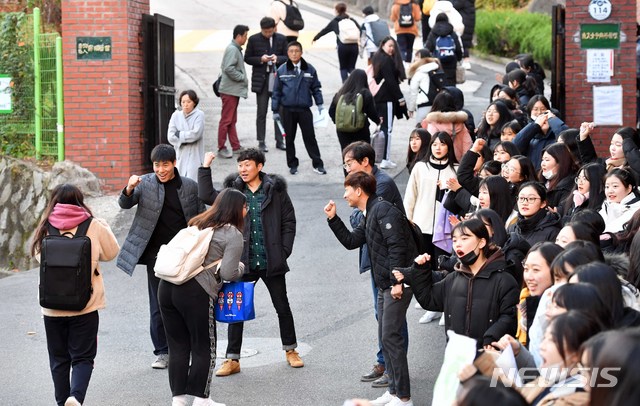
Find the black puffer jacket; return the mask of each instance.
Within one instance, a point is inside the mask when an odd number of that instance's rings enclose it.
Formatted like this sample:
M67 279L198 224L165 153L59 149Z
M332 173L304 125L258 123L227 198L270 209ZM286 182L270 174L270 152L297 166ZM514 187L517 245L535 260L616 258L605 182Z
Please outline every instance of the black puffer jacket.
M547 241L554 242L561 228L561 220L559 214L542 209L535 215L528 219L518 214L518 219L516 223L509 227L508 231L517 233L526 240L528 241L531 246L538 242L542 242Z
M257 93L261 93L264 87L268 83L267 79L269 73L273 74L278 67L287 61L287 41L285 36L275 32L272 37L272 45L270 46L269 39L263 36L261 32L249 37L244 56L244 62L252 66L251 87L251 91ZM261 61L262 55L277 55L277 61L275 66L266 64Z
M285 274L289 269L286 259L291 255L296 232L296 220L294 208L287 191L286 181L281 176L273 174L266 174L261 172L260 176L265 195L260 214L263 229L267 262L267 277ZM218 194L212 184L210 168L199 167L198 176L198 194L201 200L208 204L212 204ZM245 272L249 272L248 266L250 231L250 222L245 222L243 231L245 243L241 260L246 265ZM237 174L233 174L224 179L223 187L232 187L244 193L247 186ZM255 276L247 273L243 279L253 280Z
M405 277L404 282L411 286L417 300L424 309L445 312L445 329L476 339L478 348L498 340L505 334L515 335L517 325L516 308L519 298L519 289L514 278L504 270L507 264L501 251L493 249L485 264L478 273L474 276L468 268L460 264L456 265L456 271L447 275L441 282L433 283L432 272L428 270L428 261L423 267L414 263L413 267L402 270Z
M337 215L328 220L328 224L336 237L344 247L351 250L361 247L366 241L369 248L373 274L376 287L383 290L389 288L395 280L391 273L391 269L409 267L417 255L417 249L415 245L405 216L399 208L375 195L370 196L367 202L365 222L357 226L353 231L349 231L342 221Z
M553 190L549 190L547 194L547 202L548 206L554 208L558 209L558 212L563 212L562 205L566 199L571 192L575 184L575 179L576 175L572 174L560 180Z

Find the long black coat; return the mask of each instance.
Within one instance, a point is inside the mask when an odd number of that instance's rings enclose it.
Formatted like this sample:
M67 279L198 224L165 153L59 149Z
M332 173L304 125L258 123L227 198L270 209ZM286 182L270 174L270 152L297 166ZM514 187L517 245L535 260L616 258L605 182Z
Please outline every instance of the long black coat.
M421 266L414 263L413 267L403 270L405 282L411 286L418 303L427 310L445 312L445 330L451 329L455 332L476 339L478 348L498 340L505 334L515 335L517 326L516 307L519 297L519 289L515 280L511 274L504 270L507 265L502 252L496 249L492 251L484 266L475 276L465 267L460 264L456 265L455 272L450 273L441 281L434 283L432 273L428 268L428 262Z
M383 290L389 288L395 280L392 275L391 271L396 268L404 268L410 266L417 254L417 249L414 244L411 232L405 216L400 209L374 194L367 200L366 217L365 222L361 222L353 231L349 231L343 222L337 215L327 221L329 226L336 237L345 248L350 249L360 248L364 243L368 244L374 279L376 287Z
M272 74L278 67L287 61L287 41L284 35L277 33L273 34L272 46L270 46L269 40L260 33L256 33L248 38L247 44L244 56L244 62L252 66L251 87L251 91L260 94L267 83L268 72ZM277 59L276 66L266 64L261 61L262 55L276 55Z
M289 269L286 259L291 255L296 232L296 220L294 208L287 191L286 181L278 175L261 173L260 174L265 195L260 214L263 229L267 262L267 277L285 274ZM219 192L213 187L210 168L199 167L198 176L198 194L201 200L207 204L212 204ZM245 221L243 233L245 243L241 260L245 265L245 272L249 272L249 261L250 223ZM232 187L244 193L247 186L237 174L231 174L223 182L224 187ZM245 279L252 279L255 275L245 274Z

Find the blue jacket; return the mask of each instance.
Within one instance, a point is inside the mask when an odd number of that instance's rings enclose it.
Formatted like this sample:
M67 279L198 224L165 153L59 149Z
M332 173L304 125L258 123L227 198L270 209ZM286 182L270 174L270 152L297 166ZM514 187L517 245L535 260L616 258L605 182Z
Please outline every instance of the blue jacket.
M313 98L317 106L323 106L323 99L321 89L321 84L318 78L315 68L302 59L300 61L300 74L296 75L293 63L289 60L278 68L275 80L272 99L272 111L278 114L280 107L292 110L304 110L310 108L313 104Z
M538 123L532 122L525 126L516 136L513 141L523 155L528 156L537 172L540 168L542 153L545 147L556 142L559 133L568 128L562 120L556 117L549 118L549 129L545 135Z

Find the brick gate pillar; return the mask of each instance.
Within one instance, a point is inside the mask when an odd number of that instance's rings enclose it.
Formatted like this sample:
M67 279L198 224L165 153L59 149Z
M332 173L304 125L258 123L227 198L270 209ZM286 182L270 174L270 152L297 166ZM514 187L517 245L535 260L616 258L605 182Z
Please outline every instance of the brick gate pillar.
M579 128L580 123L593 121L594 116L593 105L594 90L592 86L622 86L622 124L602 125L597 127L591 135L599 155L609 157L608 147L611 137L617 128L624 126L636 127L636 1L625 2L610 0L613 5L609 17L599 21L593 18L589 12L589 1L581 0L566 0L565 25L565 36L566 122L571 128ZM608 81L595 83L588 81L587 74L588 62L588 50L581 46L581 41L584 37L581 31L585 24L619 24L620 29L618 34L621 38L619 47L613 50L613 74ZM601 38L602 34L593 33L591 37L587 34L587 38Z
M142 15L150 12L149 0L66 0L62 2L62 24L65 110L65 139L66 159L76 162L91 171L104 181L105 190L112 191L125 187L130 174L141 174L143 163L143 101L140 89L143 78L143 65L141 39Z

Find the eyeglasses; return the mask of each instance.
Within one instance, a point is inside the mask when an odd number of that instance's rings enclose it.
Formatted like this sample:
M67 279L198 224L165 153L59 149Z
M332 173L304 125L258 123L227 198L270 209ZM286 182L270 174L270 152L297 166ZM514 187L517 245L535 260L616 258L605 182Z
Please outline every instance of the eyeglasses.
M353 164L355 160L353 159L349 159L345 161L345 162L342 166L344 170L348 170L350 169L352 164Z
M575 183L578 184L583 182L587 182L589 180L585 177L583 176L579 176L575 178Z
M512 167L505 163L506 164L502 164L502 171L506 173L519 173L521 172Z
M518 202L523 203L533 203L537 200L541 200L541 198L539 197L531 197L519 196L518 198Z

